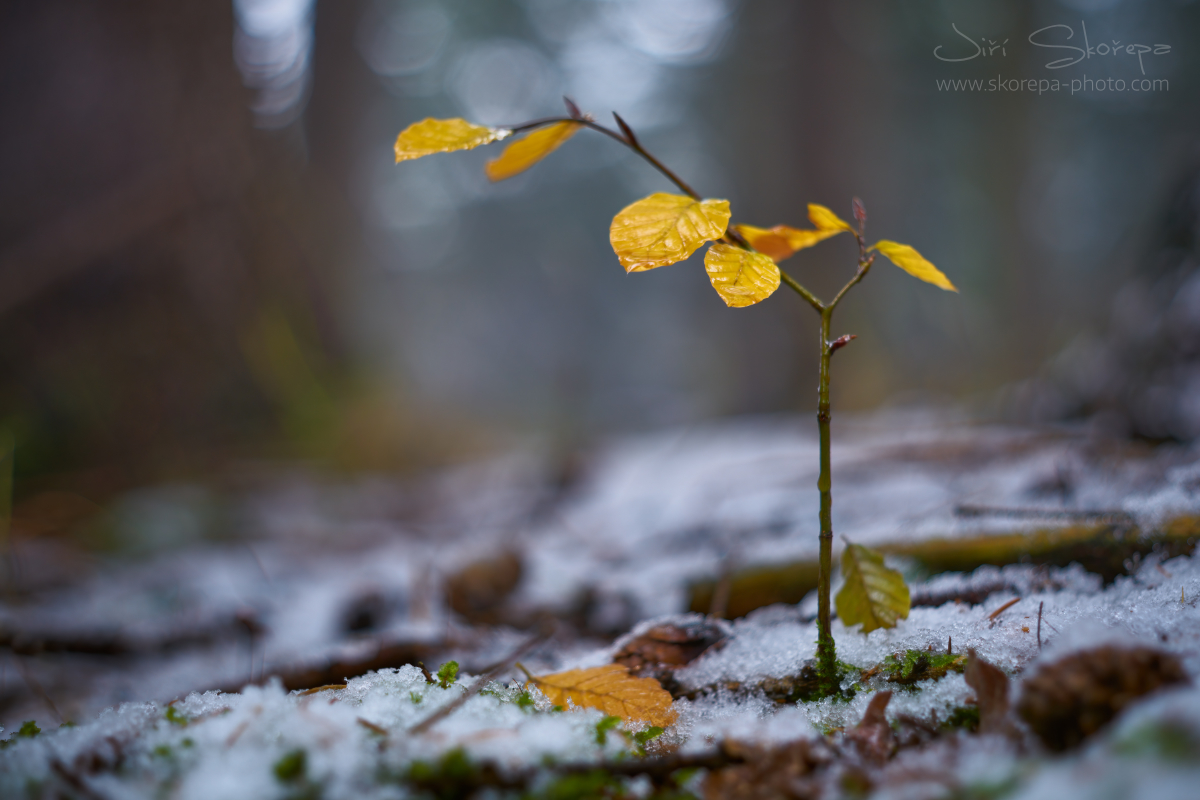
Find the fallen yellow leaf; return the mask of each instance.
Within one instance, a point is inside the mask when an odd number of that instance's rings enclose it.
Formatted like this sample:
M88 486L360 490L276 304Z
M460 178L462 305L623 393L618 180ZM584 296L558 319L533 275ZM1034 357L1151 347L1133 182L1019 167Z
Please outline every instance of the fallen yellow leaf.
M842 230L815 230L799 229L784 225L778 225L768 230L748 225L735 225L735 229L753 248L766 255L777 263L789 257L798 251L814 245L819 242L843 232Z
M957 289L940 270L910 246L882 239L870 248L879 251L899 267L911 275L945 290L957 292Z
M536 129L527 135L509 144L498 158L488 162L486 166L486 174L491 181L504 180L528 169L557 148L577 132L582 125L572 121L564 121Z
M779 268L771 258L762 253L750 251L736 246L718 242L709 249L705 256L705 267L714 288L729 307L743 307L755 304L767 298L779 287L781 279Z
M469 149L508 137L511 133L509 129L491 128L472 124L460 118L448 119L427 118L411 125L399 134L395 143L396 162L423 157L430 154Z
M854 232L854 228L840 218L828 208L818 204L808 204L809 219L818 229L838 232L843 231Z
M633 677L623 665L611 664L587 669L574 670L531 678L526 685L533 683L554 704L566 708L569 700L577 706L599 709L607 715L618 716L625 720L641 720L656 726L665 727L674 723L677 713L671 708L672 698L655 679Z
M900 573L885 566L882 554L860 545L848 544L843 552L841 567L845 582L835 599L838 617L847 628L861 623L864 634L876 629L895 627L898 618L907 618L910 608L910 592Z
M634 203L621 210L614 218L610 230L610 242L622 265L629 272L643 271L685 260L707 241L717 239L724 235L730 216L729 201L712 199L694 200L688 196L656 193Z

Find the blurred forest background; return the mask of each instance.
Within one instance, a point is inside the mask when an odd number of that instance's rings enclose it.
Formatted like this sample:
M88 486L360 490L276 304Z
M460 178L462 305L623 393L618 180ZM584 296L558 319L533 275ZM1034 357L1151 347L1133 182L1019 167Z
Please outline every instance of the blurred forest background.
M933 291L884 264L844 305L835 332L860 335L835 363L834 413L900 402L966 403L984 417L1032 422L1088 417L1111 430L1156 441L1190 439L1200 432L1200 373L1190 367L1200 344L1200 284L1194 278L1200 186L1199 3L1072 0L1057 2L793 2L757 0L234 0L233 4L198 0L8 0L0 13L0 418L15 444L15 525L28 536L62 529L121 492L150 483L204 480L233 464L303 461L348 470L415 470L530 440L567 453L609 435L741 414L812 412L816 401L816 319L786 291L757 307L728 311L708 285L699 262L627 277L606 242L611 215L640 196L670 186L616 143L585 133L523 177L490 186L480 168L495 148L394 166L391 142L405 125L429 115L500 125L560 113L564 93L603 122L617 109L651 150L706 196L730 198L739 222L805 225L804 204L818 201L847 216L852 195L866 201L873 236L911 242L957 283L961 295ZM936 81L959 78L1140 78L1136 57L1096 58L1051 73L1045 63L1066 53L1035 48L1026 37L1056 23L1097 40L1171 45L1170 54L1144 58L1145 77L1170 81L1155 92L940 92ZM819 294L829 295L853 269L851 243L835 240L789 261L790 272ZM972 38L1004 42L1003 50L960 63L938 60L933 51L968 56Z

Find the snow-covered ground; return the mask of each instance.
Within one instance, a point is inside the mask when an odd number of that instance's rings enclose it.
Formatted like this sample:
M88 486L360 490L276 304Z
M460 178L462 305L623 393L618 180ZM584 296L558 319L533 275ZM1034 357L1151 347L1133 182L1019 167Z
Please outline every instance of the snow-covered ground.
M576 483L556 495L547 491L552 464L523 454L405 484L382 478L333 482L300 475L243 493L224 510L243 540L227 545L197 544L130 566L98 567L85 579L5 605L0 623L11 635L70 641L100 630L129 646L125 655L50 654L9 656L3 675L5 737L32 717L44 732L15 739L0 754L0 795L108 797L394 797L413 789L413 762L436 764L460 750L471 764L493 764L501 778L550 791L546 760L574 764L633 757L638 744L618 731L599 736L600 712L523 703L515 671L419 735L408 730L473 683L466 674L447 690L429 683L415 666L380 670L318 694L288 693L277 681L232 692L201 692L316 661L351 661L385 642L428 643L443 661L453 656L474 672L505 657L529 636L506 625L467 625L450 610L441 584L464 565L506 551L519 554L521 577L505 604L513 618L582 608L583 622L553 637L524 660L535 672L608 663L616 650L601 635L683 618L689 582L737 565L809 559L816 555L816 447L808 423L769 418L631 438L593 454ZM894 412L840 423L833 436L835 530L867 545L1014 530L1012 518L956 515L959 506L1124 512L1145 532L1182 515L1200 513L1200 469L1195 452L1184 448L1149 450L1091 440L1083 431L978 427L947 413ZM1005 586L982 601L916 608L894 629L861 634L833 623L841 659L864 671L904 651L975 652L1010 675L1017 698L1021 679L1062 655L1106 643L1141 643L1178 656L1194 682L1200 675L1200 563L1188 555L1164 561L1153 553L1109 585L1078 567L983 567L971 575L937 575L913 584L914 593ZM875 774L879 796L1193 797L1200 782L1200 689L1169 689L1130 709L1078 751L1051 758L1032 740L955 733L901 751ZM758 689L764 679L794 677L816 648L812 596L796 606L772 605L731 623L728 639L674 674L688 696L674 701L679 720L648 748L696 758L729 740L775 745L803 738L837 750L879 690L895 688L886 714L899 725L906 716L935 727L972 703L974 693L959 671L901 689L877 674L862 679L854 699L780 704ZM376 610L366 633L347 631L346 615L368 597ZM169 648L154 645L184 629L211 633ZM19 692L30 673L41 692ZM60 729L54 712L79 725Z

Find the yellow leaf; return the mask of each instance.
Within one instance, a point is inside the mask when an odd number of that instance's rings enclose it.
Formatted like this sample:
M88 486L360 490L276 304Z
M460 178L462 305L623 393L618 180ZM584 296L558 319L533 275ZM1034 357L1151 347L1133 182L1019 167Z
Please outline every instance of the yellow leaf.
M419 158L430 154L469 149L511 136L511 130L475 125L459 118L441 120L428 118L411 125L399 134L395 143L395 155L397 163L404 160Z
M819 242L843 232L842 230L812 230L798 229L783 225L777 225L770 229L764 229L748 225L735 225L735 229L753 248L770 257L773 261L778 262L789 257L799 250L812 246Z
M808 204L809 219L818 229L838 232L843 231L854 232L854 228L840 218L828 208L818 204Z
M751 251L736 246L718 242L709 249L705 257L705 267L714 288L729 307L743 307L755 304L767 298L779 287L781 279L779 268L774 261L765 254Z
M509 144L498 158L488 162L486 166L486 175L493 181L504 180L528 169L557 148L575 134L580 127L579 123L571 121L564 121L536 129L524 137Z
M900 268L917 278L946 290L957 292L958 291L942 272L910 246L886 240L882 240L873 245L871 249L877 250L882 253Z
M620 717L625 720L641 720L657 726L665 727L674 723L676 714L671 707L673 697L653 678L640 678L630 675L626 666L611 664L587 669L569 671L531 678L530 682L537 686L553 704L566 708L568 699L578 706L598 709L609 715Z
M859 545L849 543L843 552L841 568L845 583L836 596L836 608L838 616L847 628L862 623L864 634L876 629L895 627L898 618L907 618L910 608L910 592L900 573L885 567L882 554Z
M730 216L729 201L711 199L697 200L684 196L657 192L624 208L614 217L610 230L610 242L626 272L638 272L678 262L687 258L706 242L724 236Z

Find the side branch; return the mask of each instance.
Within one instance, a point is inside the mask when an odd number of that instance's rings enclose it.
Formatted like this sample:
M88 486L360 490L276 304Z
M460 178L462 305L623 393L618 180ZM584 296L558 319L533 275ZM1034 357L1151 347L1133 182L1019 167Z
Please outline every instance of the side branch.
M780 268L781 280L806 301L819 313L824 313L825 307L812 293L800 284L786 272Z

